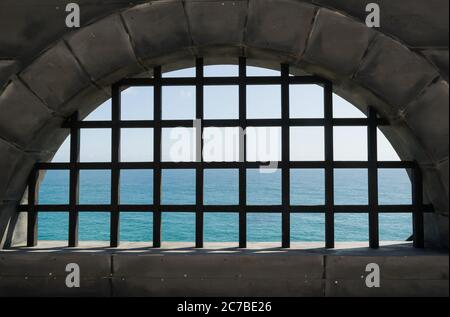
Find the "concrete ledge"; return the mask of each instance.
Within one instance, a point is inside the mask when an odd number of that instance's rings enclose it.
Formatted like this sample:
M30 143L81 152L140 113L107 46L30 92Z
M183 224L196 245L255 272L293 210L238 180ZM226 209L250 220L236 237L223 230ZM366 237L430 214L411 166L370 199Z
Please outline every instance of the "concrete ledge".
M223 296L403 296L448 296L449 264L448 254L434 251L413 249L410 243L397 243L384 246L378 250L371 250L361 243L340 243L335 250L327 250L317 243L294 243L292 249L282 249L271 243L251 243L248 249L238 249L232 244L209 244L206 249L195 249L184 243L166 243L164 249L151 249L149 243L124 243L120 248L111 249L98 244L86 243L75 250L62 247L63 243L43 242L40 247L11 249L0 252L0 296ZM381 275L381 288L367 288L365 282L365 268L368 263L379 263ZM80 266L81 287L69 289L65 285L65 268L68 263L76 263Z

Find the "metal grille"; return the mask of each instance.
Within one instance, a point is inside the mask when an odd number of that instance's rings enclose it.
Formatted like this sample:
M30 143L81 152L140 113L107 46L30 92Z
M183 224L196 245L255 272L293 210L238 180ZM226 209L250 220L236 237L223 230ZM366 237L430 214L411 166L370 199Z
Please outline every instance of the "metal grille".
M196 78L162 78L161 67L155 67L153 77L142 79L126 79L112 86L112 121L80 121L76 112L62 128L70 129L70 163L37 163L29 178L28 205L20 206L19 211L28 213L28 247L37 245L38 212L50 212L69 211L69 247L76 247L78 243L79 212L110 212L110 247L117 247L120 242L120 212L148 212L153 214L153 244L155 248L161 247L161 216L163 212L194 212L196 217L195 236L195 247L203 248L204 224L204 213L227 212L239 214L239 248L247 248L247 213L269 212L282 214L282 248L290 248L290 214L295 213L325 213L325 242L327 249L335 246L335 213L367 213L369 221L369 243L371 248L379 248L379 213L413 213L413 239L415 247L424 247L423 212L432 212L432 207L423 204L421 171L415 162L377 161L377 127L390 124L385 120L380 118L372 108L368 108L368 118L333 118L332 82L313 76L290 76L289 65L281 64L281 76L261 77L247 76L246 58L239 58L239 75L235 77L204 77L203 59L198 58L196 62ZM201 131L197 131L197 135L203 135L204 127L239 127L244 130L248 127L281 127L282 141L281 161L277 163L281 173L281 205L269 206L249 206L246 201L247 169L261 167L261 162L248 162L244 150L239 162L204 162L201 158L202 148L196 150L200 155L195 162L162 162L161 155L162 128L193 127L193 120L162 120L162 88L166 86L182 86L191 85L196 87L196 118L202 120ZM292 168L313 169L319 168L325 170L325 205L314 206L304 205L290 205L290 173ZM204 205L204 169L229 169L239 169L239 204L226 206ZM196 205L161 205L161 169L188 169L196 169ZM234 85L239 87L239 120L203 120L203 99L204 86L218 86ZM334 199L334 171L339 168L354 169L366 169L368 173L368 205L336 205ZM378 172L379 168L388 169L411 169L412 191L412 203L408 205L379 205L378 200ZM337 126L367 126L368 146L368 161L335 161L333 155L333 129ZM317 84L324 88L324 119L291 119L289 114L290 88L291 84ZM315 126L324 127L325 161L290 161L290 127L306 127ZM120 170L149 169L153 170L153 205L120 205ZM247 85L281 85L281 119L247 119ZM154 160L150 162L120 162L121 128L154 128ZM111 203L107 205L79 205L79 170L95 170L111 170ZM154 119L145 121L121 121L121 90L133 86L154 87ZM44 170L70 170L69 205L44 205L38 203L38 174ZM112 130L111 163L80 163L80 129L90 129L107 128ZM245 148L246 138L240 139L241 148Z

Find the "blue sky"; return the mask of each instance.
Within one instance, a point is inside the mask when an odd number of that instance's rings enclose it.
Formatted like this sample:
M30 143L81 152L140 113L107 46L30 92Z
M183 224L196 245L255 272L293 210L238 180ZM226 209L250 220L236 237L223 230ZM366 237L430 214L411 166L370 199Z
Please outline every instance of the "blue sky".
M281 149L281 129L276 127L266 128L251 127L247 129L247 156L250 161L279 161ZM237 161L239 156L238 151L239 130L235 128L206 128L204 132L205 151L204 156L205 161ZM204 119L238 119L238 86L207 86L204 92ZM281 118L281 86L248 86L247 95L247 110L248 118ZM316 85L292 85L290 89L290 118L323 118L323 89ZM323 127L292 127L291 132L291 160L324 160ZM181 87L163 87L162 104L162 119L195 119L195 85ZM367 160L367 136L365 127L335 127L334 133L335 143L335 160ZM163 161L177 160L182 161L193 161L195 156L195 136L194 129L177 128L162 130ZM153 129L122 129L122 161L153 161ZM122 120L153 120L153 89L149 87L132 87L122 93ZM111 131L107 129L81 130L81 162L110 162ZM358 109L335 94L333 100L334 104L333 115L337 118L360 118L365 116ZM205 66L205 76L238 76L238 67L232 65ZM379 160L400 160L383 134L379 131ZM111 120L111 101L109 100L92 112L85 120ZM69 141L67 138L52 161L65 163L69 158ZM262 76L279 75L280 72L248 66L248 76ZM191 68L164 74L163 77L195 77L195 69Z

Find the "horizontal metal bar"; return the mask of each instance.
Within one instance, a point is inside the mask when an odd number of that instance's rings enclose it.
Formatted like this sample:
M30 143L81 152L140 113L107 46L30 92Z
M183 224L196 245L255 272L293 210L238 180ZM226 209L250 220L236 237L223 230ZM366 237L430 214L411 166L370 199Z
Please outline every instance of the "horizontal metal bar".
M116 123L110 121L70 121L66 122L61 126L65 128L96 129L110 129L116 124L120 128L155 128L155 121L151 120L123 120ZM207 119L202 121L202 127L240 127L240 119ZM290 126L294 127L309 126L325 126L325 119L321 118L292 118L288 120ZM368 119L362 118L336 118L332 120L333 126L368 126ZM195 125L193 120L161 120L161 128L173 128L180 127L191 128ZM281 119L246 119L247 126L266 126L270 127L282 125ZM379 119L378 125L382 126L390 124L385 120Z
M281 76L248 76L243 78L246 85L275 85L277 84L281 85ZM194 86L199 83L198 78L194 77L181 77L179 78L163 78L159 79L159 83L163 86ZM202 79L204 86L221 85L238 85L242 82L240 77L204 77ZM126 79L123 79L116 84L121 87L142 86L154 86L157 82L157 80L153 78L130 78ZM314 76L290 76L288 80L290 84L314 84L323 85L328 81L322 78Z
M377 164L377 168L380 169L409 169L414 168L418 165L417 164L416 162L408 161L378 161Z
M291 213L325 213L326 205L290 205ZM335 213L368 213L369 209L369 205L334 205L333 209ZM246 212L279 213L283 210L283 205L249 205L245 207ZM379 205L379 213L412 213L414 205L410 205ZM80 204L75 206L78 211L83 212L110 212L112 205L106 204ZM239 212L239 205L203 205L204 212ZM42 204L35 206L34 212L68 212L70 205L54 205ZM155 205L139 205L127 204L118 206L121 212L152 212ZM192 205L161 205L160 207L163 212L195 212L196 206L195 204ZM422 207L424 212L429 213L434 212L432 205L423 205ZM27 205L19 205L18 212L30 212Z
M158 164L154 162L121 162L117 164L110 162L83 162L71 164L72 163L40 162L35 165L38 170L68 170L72 169L87 170L110 170L116 167L123 170L138 169L153 169L159 167L165 169L193 169L199 166L209 169L236 169L242 167L252 169L256 169L262 167L267 166L269 162L162 162ZM380 161L376 163L378 169L410 169L415 167L417 163L406 161L392 162ZM327 162L323 161L292 161L288 163L290 168L318 169L327 167ZM332 163L332 167L337 169L341 168L350 169L364 169L369 167L368 161L336 161ZM277 162L278 169L284 166L283 162Z

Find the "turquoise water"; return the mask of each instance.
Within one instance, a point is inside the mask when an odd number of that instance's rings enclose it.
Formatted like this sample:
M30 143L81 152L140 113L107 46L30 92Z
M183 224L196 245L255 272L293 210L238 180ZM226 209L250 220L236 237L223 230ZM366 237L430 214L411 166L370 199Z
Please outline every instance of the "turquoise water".
M239 203L238 170L228 169L226 170L205 170L204 203L212 205L231 205ZM291 174L291 205L324 205L324 171L320 169L292 169ZM162 170L162 203L174 205L181 204L195 204L195 170ZM367 170L337 169L335 173L335 202L339 205L356 205L367 204ZM249 169L247 181L247 200L249 205L274 205L281 204L281 173L262 174L257 170ZM121 172L121 204L153 204L153 171L139 170L129 170ZM411 186L406 170L379 170L379 204L411 204ZM108 204L110 200L110 171L80 171L80 204ZM238 240L238 215L231 213L206 213L205 218L205 242L233 242ZM191 242L195 240L195 213L163 213L162 233L163 241L180 241ZM248 241L281 241L281 214L248 213ZM324 231L325 217L323 213L317 214L291 214L291 241L324 241ZM69 171L48 171L40 187L39 200L40 204L68 204L69 190ZM368 214L345 214L335 215L335 233L337 241L368 241ZM152 241L152 213L121 213L121 241ZM88 212L80 214L79 235L81 240L109 241L109 213ZM380 240L406 240L412 233L412 219L410 214L380 214ZM39 240L67 240L68 232L68 212L49 213L41 212L39 216Z

